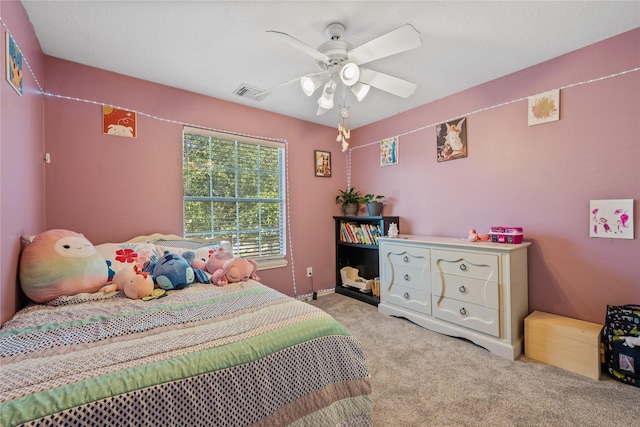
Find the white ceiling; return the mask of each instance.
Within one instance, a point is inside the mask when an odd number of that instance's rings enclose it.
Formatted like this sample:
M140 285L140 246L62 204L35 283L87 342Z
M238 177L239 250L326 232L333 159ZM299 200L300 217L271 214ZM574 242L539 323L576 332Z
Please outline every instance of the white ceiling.
M356 128L419 106L539 63L640 26L640 1L630 1L359 1L26 1L24 5L45 54L75 62L333 127L338 121L337 108L321 116L316 116L318 91L311 99L305 96L297 82L276 88L262 102L240 97L233 92L244 83L264 90L318 70L312 57L269 34L267 30L284 32L315 49L328 39L324 27L333 22L340 22L347 28L342 39L357 47L406 23L412 24L421 34L422 47L366 64L368 68L414 82L419 86L413 96L403 99L374 88L360 104L349 91L346 102L351 106L351 127ZM336 101L342 101L343 90L336 91Z

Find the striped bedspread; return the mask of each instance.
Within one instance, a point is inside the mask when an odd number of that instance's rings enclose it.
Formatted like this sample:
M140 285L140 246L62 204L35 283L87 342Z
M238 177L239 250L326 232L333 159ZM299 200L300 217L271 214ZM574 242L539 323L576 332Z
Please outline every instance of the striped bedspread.
M324 312L310 305L286 296L254 280L222 287L195 283L184 290L170 291L166 297L149 301L131 300L121 295L88 294L58 299L47 305L31 305L20 311L0 329L0 426L30 425L101 426L370 426L372 405L368 372L360 345L341 324Z

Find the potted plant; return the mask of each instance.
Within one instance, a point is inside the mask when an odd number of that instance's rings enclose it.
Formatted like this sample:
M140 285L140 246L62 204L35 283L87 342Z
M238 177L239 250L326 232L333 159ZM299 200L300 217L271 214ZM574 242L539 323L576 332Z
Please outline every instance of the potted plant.
M367 205L367 209L369 216L380 216L381 214L383 205L381 201L385 196L380 195L370 194L366 194L358 199L358 203L363 203Z
M357 215L358 210L359 206L360 193L353 188L355 187L351 187L344 190L338 189L339 193L336 197L336 202L341 204L345 215Z

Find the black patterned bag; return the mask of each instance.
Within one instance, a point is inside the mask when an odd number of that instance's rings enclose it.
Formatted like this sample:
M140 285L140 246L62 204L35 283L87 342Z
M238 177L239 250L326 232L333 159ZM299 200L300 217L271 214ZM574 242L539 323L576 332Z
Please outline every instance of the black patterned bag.
M640 387L640 305L628 305L618 306L608 305L603 333L603 340L605 351L605 366L610 376L622 382Z

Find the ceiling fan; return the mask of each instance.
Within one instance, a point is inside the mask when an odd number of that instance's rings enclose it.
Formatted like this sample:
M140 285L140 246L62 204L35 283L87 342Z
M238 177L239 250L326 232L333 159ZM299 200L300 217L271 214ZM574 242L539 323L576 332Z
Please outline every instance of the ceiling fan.
M286 33L272 30L266 31L284 42L289 44L314 58L319 70L294 79L277 86L282 86L299 80L303 91L309 97L324 83L323 93L318 100L318 108L317 115L321 115L334 107L333 100L337 85L340 83L349 88L360 102L366 96L371 86L400 97L407 98L415 92L417 85L411 82L360 66L370 62L413 49L421 46L420 33L410 24L406 24L394 30L355 48L349 43L341 39L346 27L339 23L331 23L326 27L325 32L330 40L314 49Z

